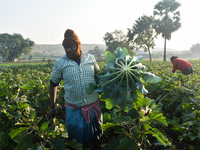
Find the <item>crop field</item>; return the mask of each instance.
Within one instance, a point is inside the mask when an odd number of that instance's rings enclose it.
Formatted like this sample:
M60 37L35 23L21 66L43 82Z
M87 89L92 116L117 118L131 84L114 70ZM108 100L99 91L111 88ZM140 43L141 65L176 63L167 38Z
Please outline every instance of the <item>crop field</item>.
M158 76L161 80L155 83L147 83L142 80L147 91L143 93L136 89L135 93L137 96L129 106L123 105L123 110L120 103L114 103L115 99L104 99L105 94L100 93L101 101L100 100L103 117L103 123L102 128L104 133L99 142L99 149L111 150L112 149L121 149L126 150L130 149L139 150L170 150L174 149L179 150L200 150L200 66L199 68L200 60L187 60L193 64L194 73L190 76L183 76L180 71L172 74L172 63L169 61L164 62L160 60L155 60L151 61L145 60L141 60L142 65L147 66L146 71ZM23 150L46 150L50 149L61 150L71 148L79 150L84 149L83 145L74 140L69 140L65 124L64 91L62 81L58 88L56 112L56 116L53 121L53 124L49 125L48 114L50 108L49 83L50 77L54 63L49 61L49 63L27 64L11 64L13 65L3 64L0 65L0 150L8 149ZM105 62L98 63L102 69ZM181 77L184 81L184 85L181 85ZM124 94L119 92L120 95Z

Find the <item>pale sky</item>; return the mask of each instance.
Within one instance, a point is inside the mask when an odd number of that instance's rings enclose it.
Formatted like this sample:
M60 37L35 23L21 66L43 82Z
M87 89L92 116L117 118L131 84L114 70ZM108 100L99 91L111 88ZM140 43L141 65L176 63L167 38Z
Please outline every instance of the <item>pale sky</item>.
M105 44L103 38L106 32L112 32L115 30L122 30L126 34L127 32L127 28L131 28L137 19L143 15L153 15L154 6L161 0L0 0L0 33L7 33L11 34L16 33L20 33L24 38L28 38L38 44L61 44L63 39L64 33L66 29L72 29L76 32L80 39L82 44ZM182 4L179 8L181 16L181 21L182 27L172 34L171 40L167 42L167 48L171 48L181 50L189 50L192 46L194 44L200 43L200 21L199 17L200 11L200 0L176 0ZM156 48L164 48L164 40L160 35L156 41Z

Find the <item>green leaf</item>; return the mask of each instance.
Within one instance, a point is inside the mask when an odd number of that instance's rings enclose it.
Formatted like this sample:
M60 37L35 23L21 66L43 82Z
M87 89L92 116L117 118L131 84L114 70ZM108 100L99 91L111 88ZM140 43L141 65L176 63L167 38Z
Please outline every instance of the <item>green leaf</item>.
M115 56L118 58L123 59L127 54L128 56L128 51L124 46L123 48L119 47L114 51Z
M148 122L149 122L150 118L149 120L149 116L142 116L139 120L140 122L144 124Z
M61 137L68 138L68 132L67 132L61 135L63 136Z
M111 115L107 113L103 113L103 122L104 124L109 121L110 121L111 117Z
M119 138L112 140L107 143L105 143L105 145L103 149L104 150L115 150L120 143L119 140Z
M86 91L88 95L92 94L94 90L98 88L98 86L94 83L90 83L88 88L86 90L88 91Z
M141 62L143 60L143 56L137 56L136 64Z
M137 80L136 86L139 92L143 94L145 94L149 92L146 90L143 82L139 80Z
M139 147L138 146L132 139L128 138L123 138L121 139L120 140L120 144L121 145L117 146L116 150L139 150Z
M169 145L170 145L169 141L165 138L167 137L164 137L164 136L160 131L155 128L151 128L149 131L149 133L150 133L154 136L165 146L168 144Z
M138 111L134 108L132 108L128 113L129 116L133 119L135 119L139 117Z
M120 87L120 83L115 84L113 85L114 87L110 89L111 93L110 91L109 97L114 97L118 94Z
M28 127L22 127L15 129L11 129L11 132L8 134L11 136L11 140L12 139L17 136L17 135L23 131L28 129Z
M62 139L60 135L59 135L54 138L52 138L48 141L50 141L51 148L53 148L55 150L65 150L65 146L64 143L65 139L63 137Z
M172 117L174 118L170 120L169 123L173 125L177 125L180 121L180 118L178 117Z
M191 110L194 109L192 105L187 103L183 103L182 106L183 111Z
M114 68L115 64L114 62L110 61L109 61L104 68L105 69L113 70L110 68Z
M113 98L109 98L105 99L102 99L100 100L105 101L106 105L107 110L108 109L112 109L115 105L116 107L117 101Z
M133 118L132 120L130 116L126 116L122 115L119 117L115 118L114 122L115 121L118 122L122 122L125 123L123 122L133 123Z
M150 113L150 119L155 120L155 121L160 123L166 126L168 126L167 122L166 121L166 117L164 117L162 113L157 114L155 113Z
M68 145L74 149L77 150L82 150L83 144L79 143L78 143L76 139L75 139L68 141Z
M158 103L157 104L157 110L161 110L163 106L164 105L160 102Z
M49 128L48 127L49 122L44 122L40 128L41 131L45 131Z
M30 90L34 88L34 86L29 84L26 84L24 85L18 87L25 90Z
M21 111L22 110L30 105L27 103L18 103L18 107Z
M198 138L197 134L193 132L190 132L183 134L183 137L189 137L192 141L196 139L197 138Z
M8 143L10 136L6 134L2 131L0 131L0 149L3 150L5 146L9 145L9 141Z
M107 62L112 61L110 62L115 62L116 58L115 54L114 56L110 51L105 51L105 61Z
M23 114L31 119L35 119L34 118L36 115L34 109L33 109L29 106L25 107L25 109L24 108L24 113ZM25 105L23 106L27 106L26 105Z
M174 130L180 132L184 132L185 131L185 127L174 125L175 126L171 128Z
M17 106L15 105L11 105L9 109L9 112L12 112L16 110L17 108Z
M142 77L145 82L150 83L156 83L161 81L161 78L152 73L148 72L140 72L141 75L142 73Z
M200 110L194 110L194 113L198 114L199 116L200 114Z
M36 150L43 150L42 146L37 146ZM49 150L47 147L45 150Z
M182 91L188 94L193 94L193 91L183 86L182 86L179 88L183 90Z
M140 63L137 64L132 67L135 68L139 71L140 71L141 74L141 71L145 71L146 70L146 66L145 66ZM137 60L137 59L136 58L136 60Z
M146 112L146 108L149 108L150 104L151 106L152 100L151 99L140 97L142 98L138 98L137 105L137 106L142 107L139 109L145 109Z
M103 124L101 128L104 130L106 129L110 129L109 128L117 126L117 124L113 123L105 123L107 124Z
M132 93L131 92L130 87L127 91L127 87L123 87L125 88L120 88L119 93L118 91L117 103L122 109L126 109L127 106L130 106L128 107L132 106L132 105L134 98Z
M12 139L15 143L19 143L23 141L24 137L25 137L29 134L28 133L25 129L24 131L20 132L17 136Z
M18 143L14 150L27 150L28 148L32 148L33 147L33 143L32 140L33 134L28 134L25 136L24 137L21 141L22 142Z
M195 113L191 112L192 113L187 113L182 116L183 122L190 121L188 120L195 119L196 115Z
M30 112L30 118L33 119L36 117L36 113L34 109L31 109Z

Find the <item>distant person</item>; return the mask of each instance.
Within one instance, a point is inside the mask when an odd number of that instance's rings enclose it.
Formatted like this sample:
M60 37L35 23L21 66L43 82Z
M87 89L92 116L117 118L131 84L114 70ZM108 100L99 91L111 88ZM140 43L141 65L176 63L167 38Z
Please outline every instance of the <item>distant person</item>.
M84 144L84 146L88 146L92 143L96 147L98 140L102 134L102 128L101 130L102 121L102 117L99 100L99 94L95 91L90 95L86 92L88 87L89 87L89 83L96 83L95 75L100 69L96 61L94 56L90 54L86 54L82 53L81 48L81 43L79 38L73 30L67 29L64 35L64 39L62 44L65 50L66 55L61 58L57 59L55 62L50 80L50 101L51 105L49 114L50 118L54 117L56 112L55 105L56 107L56 101L57 87L61 80L63 80L65 93L64 96L66 108L65 110L66 116L65 120L69 138L70 140L75 139L80 143Z
M174 73L178 70L182 71L183 76L184 75L188 75L193 74L193 70L192 65L191 63L185 60L181 59L180 59L176 56L172 56L170 59L173 65L173 67L172 72ZM182 86L184 85L184 81L181 77L181 84Z
M182 74L185 75L193 74L193 70L192 65L191 63L185 60L181 59L180 59L176 56L172 56L170 59L173 65L173 67L172 72L174 73L178 70L182 71Z

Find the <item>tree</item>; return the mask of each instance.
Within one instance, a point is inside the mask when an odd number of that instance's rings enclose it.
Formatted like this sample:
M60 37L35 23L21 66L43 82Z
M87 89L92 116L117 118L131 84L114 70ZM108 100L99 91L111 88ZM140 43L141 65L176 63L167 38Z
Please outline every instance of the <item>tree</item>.
M93 54L94 50L93 51L92 49L88 51L89 54Z
M200 43L199 43L192 45L192 46L189 51L191 53L192 57L199 57L200 55Z
M0 34L0 55L4 58L11 62L12 61L16 58L18 58L20 57L22 53L26 54L26 55L30 53L31 49L34 45L34 42L29 39L25 39L19 34L15 34L11 35L6 33L2 34Z
M154 26L155 29L158 34L162 34L162 36L164 39L164 61L166 61L166 40L170 40L171 38L171 34L177 30L181 27L180 18L180 12L176 10L182 5L174 0L164 0L159 2L154 6L154 15L155 19Z
M192 47L190 49L191 53L193 53L200 54L200 43L199 43L192 45Z
M31 53L29 56L29 60L32 60L33 57Z
M155 43L154 41L156 37L157 39L157 35L154 30L153 25L154 18L151 16L149 17L145 15L143 15L143 16L137 19L135 24L133 25L132 29L128 29L128 35L127 35L129 39L127 40L131 42L132 42L134 48L137 50L142 49L140 48L144 49L144 51L149 53L150 62L152 59L151 60L151 55L150 48L154 49Z
M98 59L102 59L102 51L97 45L94 49L93 53L92 54Z
M103 38L107 47L107 49L105 50L112 52L110 53L114 53L115 50L119 47L124 48L122 47L126 47L131 55L133 55L133 50L131 46L129 45L128 40L126 34L125 36L121 30L114 30L116 31L109 33L108 31Z

